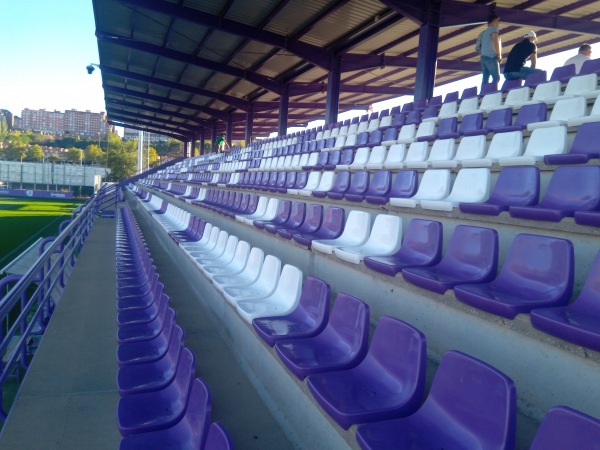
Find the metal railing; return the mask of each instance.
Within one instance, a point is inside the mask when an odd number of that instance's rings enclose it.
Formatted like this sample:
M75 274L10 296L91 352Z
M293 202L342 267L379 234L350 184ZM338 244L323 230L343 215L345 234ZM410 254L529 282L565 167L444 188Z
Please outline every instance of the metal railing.
M32 352L29 346L33 338L42 334L47 326L55 306L60 297L80 251L97 217L109 208L115 209L120 191L119 185L110 185L101 189L98 194L83 205L75 209L70 219L61 223L58 236L45 238L40 244L39 257L25 274L8 276L0 280L0 339L0 420L6 419L7 415L1 403L3 389L7 380L21 369L27 369ZM8 290L7 294L2 296Z

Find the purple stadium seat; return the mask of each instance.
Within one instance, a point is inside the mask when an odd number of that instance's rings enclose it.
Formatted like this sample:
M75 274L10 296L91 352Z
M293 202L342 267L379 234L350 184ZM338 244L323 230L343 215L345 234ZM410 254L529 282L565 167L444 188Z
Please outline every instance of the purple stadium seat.
M494 132L496 133L518 131L526 129L529 123L539 122L543 122L547 120L547 105L544 103L536 103L534 104L530 104L524 105L520 108L513 125L501 126L495 127Z
M298 232L298 230L293 234L292 238L298 243L305 246L310 247L313 240L320 239L337 239L342 233L344 228L345 218L345 212L344 208L329 206L324 212L322 224L315 232Z
M371 422L406 416L415 412L423 401L425 390L426 351L426 338L420 331L404 322L388 316L382 316L375 330L368 353L359 365L351 369L310 375L307 380L308 387L317 401L340 426L347 430L352 424Z
M367 199L371 199L373 203L385 204L389 199L391 186L392 176L391 172L384 170L377 170L372 173L368 186L368 189L361 195L356 195L352 201L359 201L358 198L362 197L360 201Z
M395 144L398 137L398 128L394 127L390 127L385 130L385 131L382 138L382 145L391 145Z
M341 151L339 150L334 150L329 153L329 157L327 163L322 166L320 170L335 170L336 165L340 164L341 156Z
M222 425L218 422L213 422L210 426L207 437L205 445L201 450L233 450L234 446L231 438L229 434Z
M164 327L169 328L171 322L175 320L175 311L171 308L167 308L164 315L159 315L153 320L145 324L133 324L119 327L117 336L119 344L130 342L148 341L157 337L162 331Z
M516 391L514 383L511 379L490 365L457 351L449 351L444 356L435 375L430 392L423 406L414 414L407 417L369 424L359 427L356 436L361 448L366 450L387 449L514 449L516 430Z
M398 198L408 198L414 196L418 187L418 172L415 170L399 170L393 181L390 191L386 194L382 196L378 196L367 194L364 196L368 203L379 204L386 204L391 197Z
M283 187L277 189L277 192L282 193L286 193L288 189L293 189L295 185L296 182L297 172L293 171L287 172L286 179L286 180Z
M151 362L128 365L120 368L117 375L117 387L121 397L128 395L154 391L162 389L174 379L179 359L183 349L183 340L171 340L167 352L158 360Z
M562 83L567 83L571 77L573 77L576 75L575 70L575 64L570 64L566 66L559 66L555 67L552 73L549 81L559 81Z
M369 133L367 132L362 132L357 135L357 136L355 144L351 146L344 146L343 149L352 148L350 149L355 149L357 148L366 146L369 139Z
M530 74L526 77L524 82L524 86L527 86L531 88L535 88L538 84L543 83L547 81L547 75L546 71L539 71Z
M574 213L574 219L577 224L582 225L598 227L600 226L600 211L579 211Z
M329 152L321 152L319 155L315 164L310 166L302 166L302 170L309 171L317 170L321 170L324 165L327 164L329 157Z
M153 302L146 308L127 309L118 313L117 322L119 327L127 325L138 324L146 324L156 319L159 314L164 315L169 305L170 297L163 293L163 294L155 297Z
M405 124L419 124L421 120L421 110L412 110L407 113L405 121Z
M293 202L292 204L290 213L288 219L283 223L279 225L272 223L265 223L263 229L273 234L277 233L278 229L294 229L299 227L303 223L306 211L306 204L302 202Z
M369 171L360 170L354 172L351 178L349 187L343 196L345 200L351 201L358 202L362 201L367 190L369 186ZM327 196L330 196L329 192Z
M438 96L431 97L428 102L428 105L438 105L438 106L442 104L442 95L438 95Z
M402 274L404 279L414 284L441 294L459 284L476 283L482 283L490 281L496 275L498 260L498 235L496 230L485 228L463 225L458 225L455 229L449 240L445 253L441 261L434 266L421 268L409 268L403 269Z
M258 335L271 347L277 342L284 339L294 339L312 337L322 332L328 322L330 301L330 288L329 284L317 278L307 277L303 284L302 290L298 306L289 314L285 316L257 318L253 319L253 326Z
M594 449L599 448L600 438L600 420L565 406L558 406L550 409L542 421L530 448L532 450Z
M597 59L593 59L585 61L582 66L579 75L584 75L593 73L600 74L600 58L595 58Z
M457 135L452 134L445 137L446 138L457 138L461 135L468 136L483 135L487 135L487 130L483 128L483 113L475 113L471 114L468 114L463 117L457 133Z
M597 138L600 136L600 122L590 122L581 124L578 128L570 151L566 154L548 155L544 157L545 164L585 164L591 159L600 158L600 139Z
M120 450L150 450L181 449L187 448L194 449L205 449L211 418L211 404L210 393L207 385L199 379L195 379L192 385L185 413L181 420L169 428L133 435L125 438L121 441Z
M195 359L190 349L184 348L178 363L175 379L171 383L161 390L123 397L119 400L117 417L120 431L124 437L134 434L159 430L170 427L180 421L185 412L195 372Z
M515 206L509 208L510 215L514 217L535 220L541 220L558 222L564 217L573 216L576 211L588 211L597 210L600 206L600 166L560 166L554 172L542 201L536 206Z
M281 200L278 205L277 213L274 219L267 221L257 220L253 221L253 224L256 228L263 229L266 223L268 223L276 226L281 225L287 221L289 217L291 211L291 207L292 203L288 200Z
M484 128L489 133L495 133L497 129L502 129L505 127L511 126L512 122L512 117L513 113L512 108L503 108L501 109L493 110L489 112Z
M349 171L344 171L340 172L337 172L335 177L334 184L331 190L325 194L327 197L335 200L339 200L343 198L349 187L351 182L351 175Z
M422 114L421 120L429 118L436 118L438 115L440 107L439 105L430 105L426 107L423 109Z
M479 96L482 97L486 95L486 94L493 93L498 91L498 83L496 82L489 82L491 83L487 83L481 87L481 90Z
M459 203L460 211L467 213L491 215L499 215L501 211L506 211L512 206L531 206L537 204L539 198L540 184L539 168L533 166L529 167L507 167L503 168L499 175L492 193L487 201L482 203Z
M377 129L370 133L366 146L371 147L381 145L383 133L381 130Z
M302 339L287 339L278 341L274 346L283 363L300 379L312 374L352 368L361 362L367 352L369 329L369 306L360 300L345 293L339 293L330 314L329 320L323 331L316 336Z
M459 96L458 91L452 91L454 92L447 93L445 97L444 98L444 102L442 103L447 103L460 100L459 99Z
M457 130L458 122L458 117L446 117L439 121L437 130L433 140L436 138L440 139L455 138L459 137ZM425 139L419 138L416 140L429 140L428 137L422 137Z
M403 113L399 113L392 115L392 121L390 126L393 127L397 128L401 127L405 125L406 115Z
M293 234L310 234L315 232L320 228L323 218L323 205L313 204L307 205L304 217L301 223L296 228L292 222L288 228L288 224L284 224L285 228L277 227L277 234L283 238L287 239L291 239Z
M402 107L402 112L406 113L412 111L414 108L414 103L412 102L406 102Z
M520 79L516 79L514 80L505 80L502 85L501 90L502 92L506 92L512 89L517 88L522 86L522 80Z
M401 248L396 254L390 256L368 257L363 260L366 266L373 270L392 276L394 276L405 268L412 267L428 267L438 263L440 261L442 252L442 225L440 222L421 219L412 219L409 224L405 233Z
M532 310L530 316L533 326L547 333L578 345L600 351L600 253L598 253L593 263L581 292L575 301L566 306L544 308Z
M160 334L153 340L128 343L119 345L117 351L117 360L119 367L147 363L151 363L159 360L165 355L171 345L183 345L183 330L172 322L164 327Z
M472 306L500 316L512 319L519 313L526 313L535 308L557 306L561 306L569 302L573 289L574 265L574 252L572 243L567 240L544 236L520 234L514 238L501 271L493 281L481 284L455 285L454 290L457 299Z

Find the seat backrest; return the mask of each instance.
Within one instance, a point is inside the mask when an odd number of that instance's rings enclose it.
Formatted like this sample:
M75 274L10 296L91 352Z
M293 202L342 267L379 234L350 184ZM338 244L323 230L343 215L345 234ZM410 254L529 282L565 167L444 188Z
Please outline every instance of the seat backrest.
M426 355L426 339L424 334L414 327L398 319L388 316L382 316L376 326L368 353L361 365L375 371L372 375L376 376L383 380L391 378L395 387L397 382L406 388L409 393L406 397L414 407L418 407L423 398L425 389Z
M204 447L196 447L205 450L233 450L234 447L233 442L229 434L222 425L218 422L213 422L209 428L208 435Z
M579 210L596 210L600 205L600 166L559 166L554 172L550 180L545 194L539 206L545 208L556 209Z
M404 161L406 154L406 144L394 144L389 148L385 162L386 163L396 163Z
M500 127L510 126L512 122L512 108L509 107L491 111L488 116L485 127L488 130L493 130Z
M421 110L411 110L411 111L407 113L405 120L406 125L407 124L419 124L421 120Z
M532 101L545 101L547 98L559 96L561 93L561 81L548 81L550 82L541 83L536 86L534 93L532 97Z
M398 134L398 139L411 138L411 139L415 137L416 129L417 129L415 124L406 124L408 125L403 125Z
M318 187L321 176L321 172L310 172L309 176L308 174L308 179L304 189L309 190L314 190Z
M452 139L438 139L433 143L428 159L428 161L448 160L453 159L455 151L455 139L451 138Z
M335 177L335 173L332 171L327 171L322 174L319 184L315 190L318 191L329 191L333 186L334 181Z
M446 428L447 432L457 436L462 448L514 448L516 429L516 389L513 381L507 376L490 365L458 351L448 351L442 359L436 373L428 396L422 407L416 414L420 417L424 416L434 420L445 417L445 423L452 423L452 427Z
M279 305L289 309L294 307L299 300L302 289L302 283L303 275L301 270L295 266L288 264L283 266L278 282L272 296L277 298ZM283 304L279 302L283 300Z
M350 134L346 136L345 146L354 146L356 143L357 139L357 135L355 134Z
M496 82L485 83L481 88L480 94L480 97L484 97L489 94L492 93L496 93L498 90L498 83Z
M354 155L354 159L352 164L351 165L363 166L368 160L370 155L371 149L370 147L359 147Z
M322 205L314 204L309 204L306 208L306 212L304 220L301 226L302 232L309 233L316 231L321 225L323 218L323 211L324 209Z
M597 136L600 136L600 122L588 122L580 125L575 136L570 152L570 153L585 154L589 153L597 155L600 155L600 139L597 139ZM596 100L596 104L600 105L600 101Z
M453 271L460 270L467 272L487 273L490 279L496 275L498 259L498 234L496 230L487 228L463 225L458 225L454 230L450 238L443 258L440 264L449 268ZM488 281L483 279L481 282Z
M502 101L503 93L500 91L487 94L483 97L480 106L481 109L484 109L502 105Z
M416 138L418 138L424 136L432 136L436 133L435 132L436 123L432 121L426 121L420 123L416 132L415 137Z
M535 71L537 72L530 73L525 79L524 86L532 87L536 87L538 84L546 82L547 78L547 74L546 71Z
M468 98L462 100L459 106L458 113L462 115L476 110L479 108L479 98L476 96Z
M368 146L372 147L381 144L383 132L378 129L376 129L370 132L369 138L367 142Z
M487 200L489 196L491 187L491 178L489 168L463 168L458 172L450 194L446 200L461 202L478 202Z
M285 222L285 226L290 228L297 227L303 222L305 216L306 210L306 204L303 202L297 201L299 202L293 202L291 208L289 219Z
M530 450L560 450L569 448L574 449L578 448L583 449L600 442L600 420L565 406L557 406L550 409L543 419L532 443Z
M402 127L405 123L405 119L406 117L404 113L400 113L393 114L392 117L392 121L390 125L393 127Z
M334 184L331 190L331 192L341 193L345 193L348 189L350 185L351 177L349 171L335 172L335 179Z
M524 156L542 156L550 154L561 154L566 152L567 146L567 126L554 126L556 127L540 128L534 129L529 139Z
M330 313L329 321L324 331L326 336L344 343L349 349L349 353L365 355L367 350L370 310L368 305L357 298L345 293L340 292L336 297L333 307Z
M520 108L516 118L515 119L514 125L526 128L529 123L538 122L542 122L547 120L547 105L544 103L537 103L525 105Z
M522 81L521 79L509 80L508 79L503 82L501 89L502 92L509 92L509 91L522 86Z
M397 140L398 136L398 129L395 127L391 127L386 129L384 133L382 138L382 142L390 141L394 141Z
M557 101L553 108L550 116L550 120L565 120L586 115L587 102L585 98L581 96L571 98L567 98Z
M372 148L367 164L381 164L384 162L387 155L387 147L382 145L380 145Z
M451 179L451 172L447 169L437 169L433 170L426 170L422 175L418 190L414 197L416 199L439 199L447 197L450 191Z
M365 240L369 234L371 229L371 215L367 212L352 209L349 213L340 239L346 239L355 236L365 236Z
M348 194L357 194L362 195L367 191L369 184L369 172L365 170L360 170L354 172L351 179L350 185L347 191Z
M345 218L345 209L340 207L329 206L325 211L323 215L323 220L321 226L318 231L320 238L324 239L326 235L326 238L331 239L339 237L343 231Z
M571 78L575 76L576 74L575 64L571 64L564 66L559 66L555 67L552 73L549 81L558 81L562 83L568 82Z
M364 195L369 196L384 196L390 193L391 186L392 176L390 171L386 170L376 170L372 175L370 179L368 188Z
M415 170L400 170L395 177L390 192L390 197L399 198L408 198L414 196L417 191L418 185L418 172Z
M392 120L392 116L390 115L386 115L380 119L379 126L381 128L383 128L391 126Z
M432 265L438 263L441 258L443 237L443 227L441 222L421 219L412 219L409 223L405 232L401 248L397 255L405 260L410 260L422 264Z
M457 99L452 101L445 101L442 105L438 114L439 117L442 117L454 114L457 112L458 107L458 103ZM458 92L455 93L458 95Z
M449 133L455 133L457 129L458 121L457 117L447 117L440 120L438 126L437 133L436 131L437 136L442 136Z
M424 161L427 159L429 148L429 143L425 141L421 142L415 142L411 143L407 152L405 159L406 162L411 161Z
M357 135L356 139L355 146L360 147L365 146L368 142L369 137L369 133L365 131L366 132L361 132Z
M337 137L335 142L334 147L339 148L343 147L345 145L346 141L346 135L341 135Z
M468 114L463 117L460 124L459 128L459 132L462 133L469 131L479 130L482 129L483 123L483 113L471 113L473 114Z
M438 114L440 107L439 105L429 105L423 110L423 114L422 115L421 120L429 118L434 118L438 116Z
M574 265L574 250L571 241L548 236L533 235L524 233L518 235L514 238L506 256L504 264L496 281L506 286L510 286L518 290L520 288L526 291L531 288L535 291L539 290L538 286L544 286L544 294L540 293L539 298L543 295L548 299L553 299L559 303L565 303L570 300L573 289Z
M515 131L511 132L494 134L487 153L486 158L497 158L504 157L521 156L523 151L523 139L521 131Z
M595 58L597 59L591 59L584 62L579 73L579 75L583 75L591 73L594 73L599 74L600 72L600 58Z
M504 167L498 176L494 189L489 199L490 203L494 204L514 206L529 206L537 204L539 199L540 183L539 169L533 165L528 167Z

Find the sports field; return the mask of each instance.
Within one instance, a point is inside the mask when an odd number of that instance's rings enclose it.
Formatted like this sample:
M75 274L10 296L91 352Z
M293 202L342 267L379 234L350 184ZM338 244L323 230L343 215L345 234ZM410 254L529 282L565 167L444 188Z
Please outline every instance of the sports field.
M69 218L73 209L83 202L72 200L38 199L24 198L10 198L1 197L0 202L0 268L6 265L39 238L57 235L60 223Z

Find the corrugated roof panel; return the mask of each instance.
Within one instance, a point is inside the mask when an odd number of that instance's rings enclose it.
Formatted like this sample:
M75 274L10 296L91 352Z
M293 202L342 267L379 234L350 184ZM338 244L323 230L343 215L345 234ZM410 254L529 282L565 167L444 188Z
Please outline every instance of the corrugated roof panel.
M212 0L208 1L204 0L184 0L181 6L188 7L209 13L214 15L218 15L222 12L223 6L228 2L220 0ZM176 0L171 0L172 3L180 3L180 1Z
M413 32L418 32L420 26L409 20L405 19L399 21L393 26L376 35L371 38L364 41L352 49L352 53L371 53L385 46L399 38L399 37L407 35ZM390 50L385 50L385 53L390 55L393 54Z
M173 23L167 37L166 47L188 54L193 54L197 51L198 45L208 34L211 30L209 28L187 21L176 19Z
M274 47L254 41L248 41L236 54L229 64L239 68L246 69L251 67L272 51Z
M261 0L258 8L256 3L250 3L238 1L233 3L225 15L226 18L232 20L257 27L262 23L265 19L281 2L281 0Z
M186 67L186 64L181 62L175 61L165 58L160 58L156 64L153 76L157 77L171 81L179 82L179 78Z
M207 79L214 74L214 71L210 70L197 66L191 65L187 65L187 66L180 76L180 83L192 86L197 86L202 85L201 81Z
M271 22L264 27L265 30L287 36L294 36L298 30L302 28L308 23L312 22L326 6L330 2L326 0L290 0L283 11L276 16Z
M264 75L271 77L276 77L280 74L285 72L295 65L302 61L301 59L293 55L281 52L280 52L270 59L264 64L261 67L257 72Z
M220 92L237 79L237 78L229 75L223 74L217 74L209 79L205 87L203 88L216 92Z
M323 47L328 47L341 37L347 35L348 32L368 22L373 22L374 17L387 10L387 7L377 0L356 0L350 2L321 20L318 24L313 27L310 32L303 36L300 40L307 43Z
M215 61L223 61L236 49L243 43L244 38L231 34L222 32L217 30L214 30L203 43L197 56Z
M155 55L147 53L135 51L131 51L128 65L127 70L135 73L148 75L152 75L150 68L153 67L156 62L159 58Z

